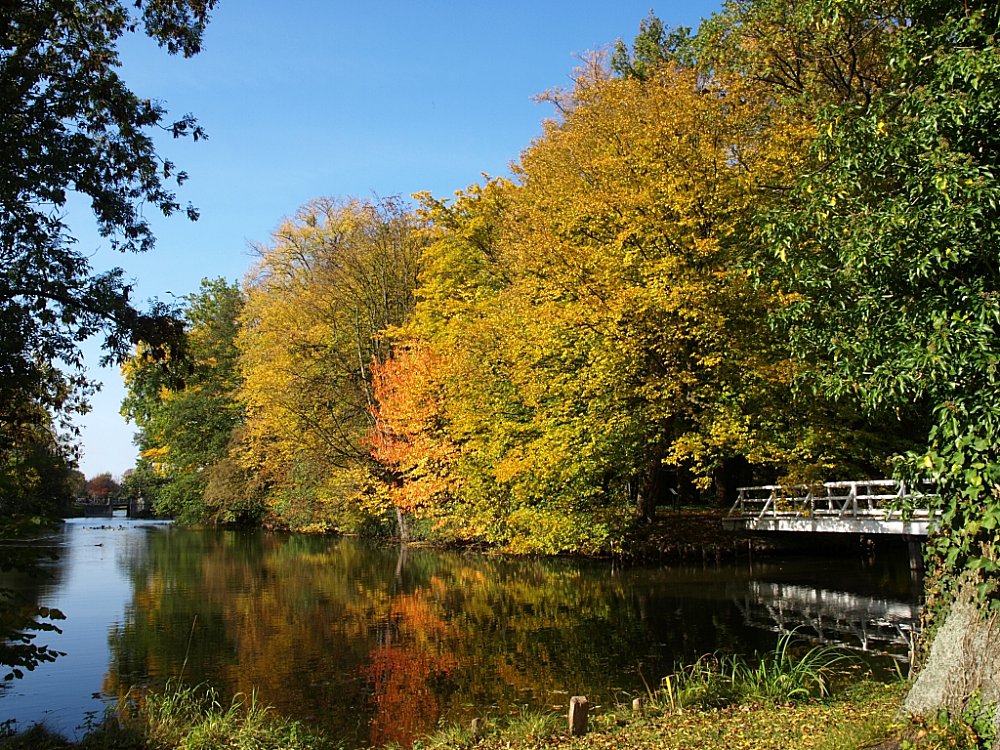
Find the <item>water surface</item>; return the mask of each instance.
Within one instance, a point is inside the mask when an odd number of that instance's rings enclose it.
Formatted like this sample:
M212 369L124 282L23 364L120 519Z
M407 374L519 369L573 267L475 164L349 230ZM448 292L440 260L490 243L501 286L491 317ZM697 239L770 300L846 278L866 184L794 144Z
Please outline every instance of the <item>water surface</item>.
M794 628L872 656L885 652L902 659L918 612L904 550L867 559L818 556L706 565L623 567L607 562L507 558L415 548L382 547L355 540L250 532L178 529L169 524L115 519L70 520L54 544L61 553L50 580L36 591L41 605L61 608L68 618L50 645L67 654L0 690L0 721L13 717L22 728L37 720L71 734L113 698L137 687L159 686L171 678L210 683L226 695L253 692L284 714L320 725L349 745L397 741L404 745L443 722L509 712L526 706L563 709L570 695L583 694L598 703L629 699L681 663L713 651L748 653L772 649L780 632Z

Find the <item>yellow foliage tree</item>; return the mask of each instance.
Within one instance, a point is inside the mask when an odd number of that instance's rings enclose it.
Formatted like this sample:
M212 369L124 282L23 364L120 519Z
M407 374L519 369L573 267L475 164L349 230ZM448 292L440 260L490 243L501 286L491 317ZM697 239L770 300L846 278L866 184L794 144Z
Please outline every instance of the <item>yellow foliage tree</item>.
M260 249L260 260L246 282L246 301L238 342L244 379L241 394L248 414L240 458L269 485L272 509L291 526L323 528L346 524L359 508L377 511L383 504L383 493L371 491L376 468L370 458L367 436L373 424L371 366L388 357L384 331L403 322L411 312L423 241L400 201L389 199L374 203L320 199L305 205L275 233L272 245Z
M849 450L824 404L793 401L790 387L793 371L784 341L768 327L768 313L785 303L779 288L757 284L751 269L757 253L754 220L791 183L814 133L809 121L777 105L765 86L737 77L708 76L696 69L668 62L642 78L614 78L597 59L581 71L572 91L550 94L562 114L522 156L512 182L497 180L458 195L451 203L423 196L423 216L436 240L428 249L414 319L398 334L413 351L431 352L435 368L410 375L435 388L434 436L414 418L409 441L426 455L447 456L448 504L461 508L462 534L484 538L514 551L604 550L618 538L629 510L648 517L657 502L694 484L725 490L735 465L776 474L838 462ZM411 455L402 482L428 482ZM383 403L383 418L393 423L398 400ZM415 367L417 362L398 361L397 368Z

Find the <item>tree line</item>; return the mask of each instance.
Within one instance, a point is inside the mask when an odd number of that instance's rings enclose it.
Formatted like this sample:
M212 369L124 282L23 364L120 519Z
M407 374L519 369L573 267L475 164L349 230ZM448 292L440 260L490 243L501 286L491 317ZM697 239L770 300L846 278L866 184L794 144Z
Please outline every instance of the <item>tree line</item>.
M738 484L928 473L946 483L954 440L966 436L970 451L990 452L979 420L954 422L957 371L967 379L992 355L991 225L990 128L979 131L973 112L989 106L992 8L952 8L950 4L827 3L731 2L696 30L668 29L651 13L634 40L583 60L570 88L544 94L556 113L505 178L486 179L445 199L314 200L281 226L242 285L210 280L185 303L188 358L165 368L140 351L124 366L129 393L124 412L140 426L141 461L135 474L165 511L187 520L262 523L302 529L367 531L487 544L516 552L608 552L661 502L724 500Z
M142 30L171 53L196 54L216 0L57 0L10 5L0 22L0 506L6 519L47 514L75 481L72 422L93 390L78 343L102 335L108 360L123 363L129 391L123 410L140 426L141 460L124 487L184 520L362 531L485 543L511 552L614 551L630 528L670 497L713 501L740 483L884 474L934 481L942 517L929 546L928 612L970 596L988 613L998 606L1000 279L997 164L1000 6L988 0L731 0L696 30L668 29L651 13L634 39L584 61L571 87L542 95L556 112L506 177L467 187L448 199L314 200L281 226L242 285L209 280L179 308L135 305L121 270L97 274L75 244L64 210L72 194L89 200L98 230L119 250L145 252L155 241L141 207L198 217L173 191L187 176L158 154L152 130L198 139L205 135L190 115L171 121L161 103L134 94L119 77L119 41Z

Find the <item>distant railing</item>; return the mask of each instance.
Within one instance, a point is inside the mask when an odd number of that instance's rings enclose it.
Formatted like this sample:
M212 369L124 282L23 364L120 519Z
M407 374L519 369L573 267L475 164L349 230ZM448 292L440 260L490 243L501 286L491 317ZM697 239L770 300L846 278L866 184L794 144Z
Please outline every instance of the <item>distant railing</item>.
M770 485L738 488L738 498L728 512L730 517L765 519L769 518L807 517L895 519L928 519L932 517L931 502L936 496L933 492L926 492L906 482L894 480L833 481L815 485Z

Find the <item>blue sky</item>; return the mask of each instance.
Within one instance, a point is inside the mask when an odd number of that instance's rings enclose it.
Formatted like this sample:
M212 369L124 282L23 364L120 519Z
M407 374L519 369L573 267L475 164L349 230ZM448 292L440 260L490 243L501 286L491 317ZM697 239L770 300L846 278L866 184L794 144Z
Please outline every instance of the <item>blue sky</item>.
M538 134L551 109L532 98L547 89L567 86L580 55L607 47L620 38L630 41L651 9L650 0L458 2L376 2L221 0L206 34L203 53L189 60L169 56L143 37L127 40L123 47L123 76L139 95L161 100L172 115L194 112L210 138L196 144L162 139L162 151L191 176L178 197L199 207L202 218L194 224L181 217L154 220L158 248L145 256L120 256L106 251L83 211L70 212L69 220L83 250L99 270L120 265L135 282L137 299L165 298L193 293L205 276L240 280L253 263L252 246L268 243L271 232L302 203L319 196L407 196L422 190L444 197L489 175L507 175L509 166ZM93 400L93 411L81 420L83 450L81 469L88 477L107 470L118 476L134 464L133 428L118 415L124 388L117 370L98 370L96 345L87 354L104 388ZM693 26L720 7L721 2L671 0L652 7L665 24Z

